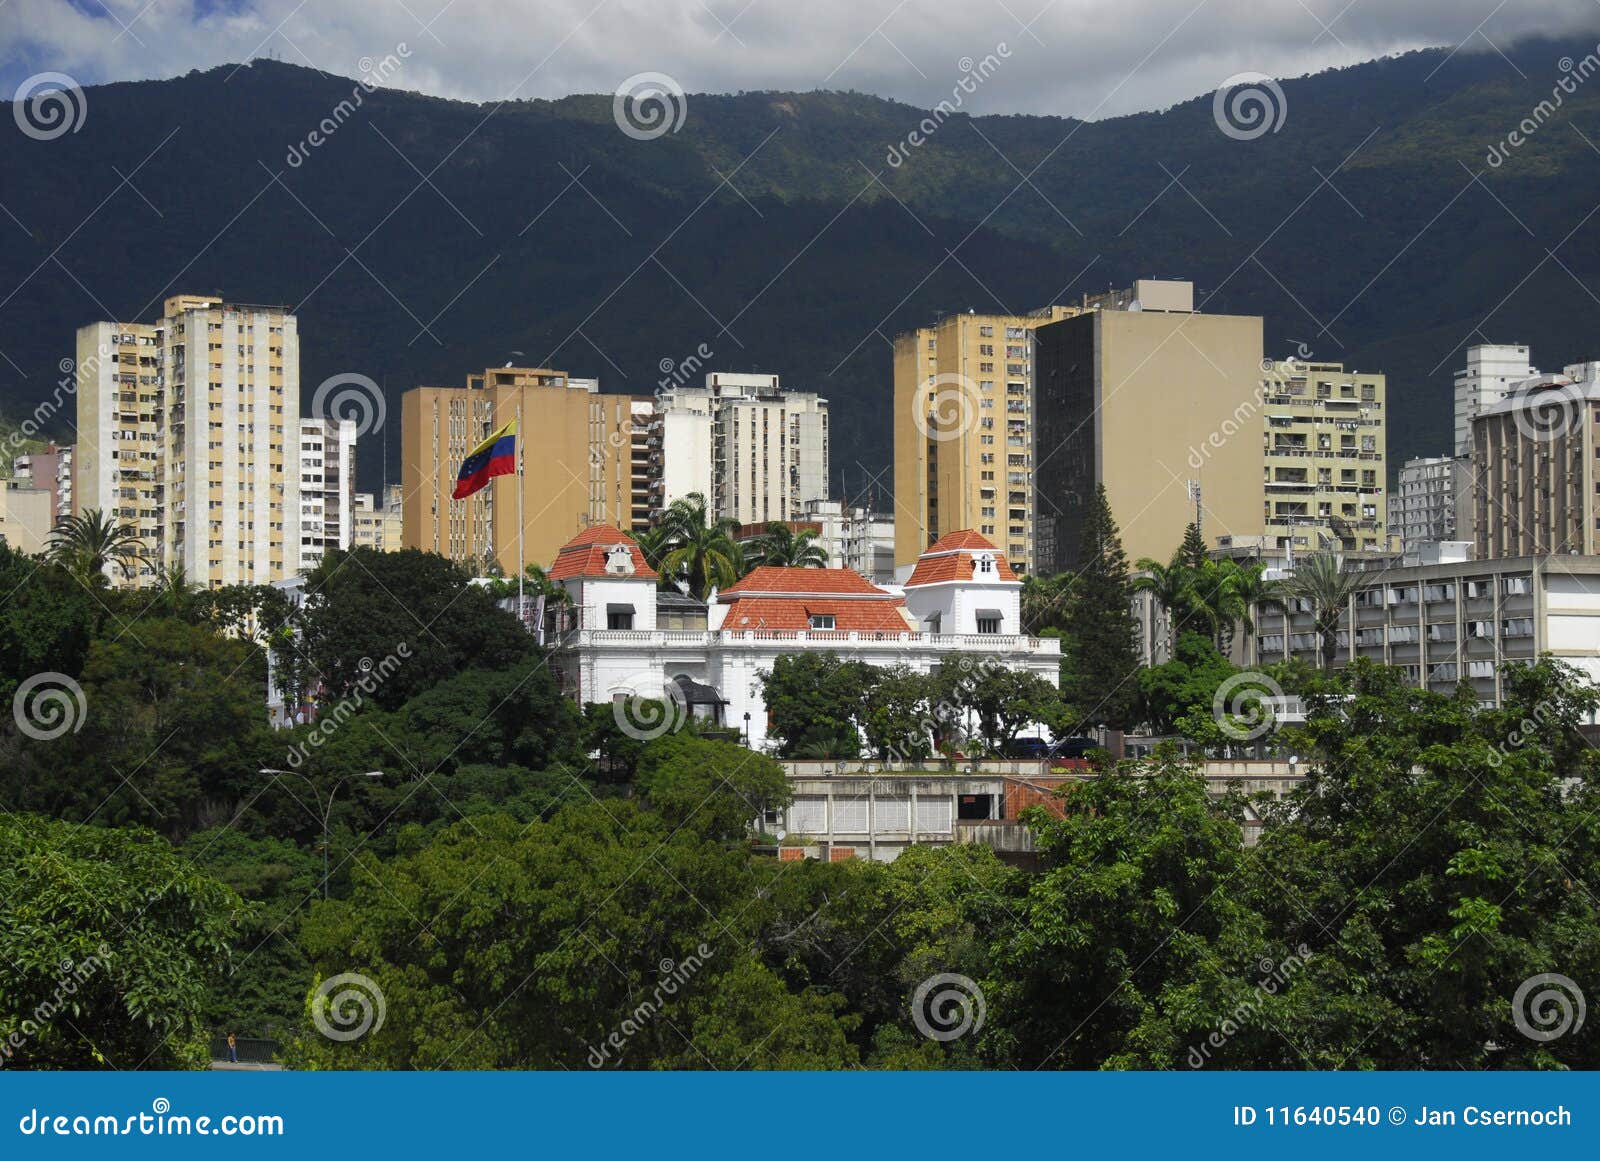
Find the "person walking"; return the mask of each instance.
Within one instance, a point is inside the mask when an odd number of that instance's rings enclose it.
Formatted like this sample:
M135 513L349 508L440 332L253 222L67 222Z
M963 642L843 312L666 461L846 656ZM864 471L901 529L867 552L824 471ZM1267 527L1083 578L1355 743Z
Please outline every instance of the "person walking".
M230 1032L227 1037L227 1058L229 1063L235 1064L238 1062L237 1049L237 1042L235 1034Z

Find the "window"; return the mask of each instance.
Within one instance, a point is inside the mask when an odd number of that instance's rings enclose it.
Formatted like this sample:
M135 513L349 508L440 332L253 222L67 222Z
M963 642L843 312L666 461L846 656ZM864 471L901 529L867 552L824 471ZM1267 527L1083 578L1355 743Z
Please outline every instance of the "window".
M831 614L819 614L815 613L809 615L809 628L813 630L834 630L836 626L835 615Z
M976 620L977 634L998 635L1001 631L1001 619L1000 614L986 611L978 614Z
M613 605L608 607L607 614L607 629L614 631L632 631L634 622L634 610L632 606L621 606Z

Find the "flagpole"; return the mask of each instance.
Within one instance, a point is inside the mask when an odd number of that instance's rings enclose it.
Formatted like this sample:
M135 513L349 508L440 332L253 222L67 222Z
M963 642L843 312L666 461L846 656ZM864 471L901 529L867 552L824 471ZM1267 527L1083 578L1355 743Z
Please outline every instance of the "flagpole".
M523 521L523 471L524 427L522 421L521 393L519 392L517 411L516 462L517 466L516 481L517 503L517 565L518 587L518 616L526 628L526 615L524 601L524 579L525 575Z

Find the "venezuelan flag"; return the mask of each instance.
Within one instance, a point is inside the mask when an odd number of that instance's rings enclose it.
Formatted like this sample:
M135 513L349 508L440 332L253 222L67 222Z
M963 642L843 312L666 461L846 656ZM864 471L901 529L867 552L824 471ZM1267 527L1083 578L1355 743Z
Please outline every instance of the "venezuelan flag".
M463 460L451 499L463 499L482 489L492 477L516 473L515 458L516 421L513 420L494 432Z

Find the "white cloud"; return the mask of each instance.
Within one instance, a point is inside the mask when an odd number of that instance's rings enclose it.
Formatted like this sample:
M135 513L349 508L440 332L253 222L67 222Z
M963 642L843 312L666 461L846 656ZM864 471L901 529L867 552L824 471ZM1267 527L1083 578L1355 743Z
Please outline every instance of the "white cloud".
M1034 112L1099 117L1165 106L1209 90L1242 70L1288 76L1426 45L1462 43L1485 52L1528 34L1569 34L1600 27L1600 8L1590 0L1512 0L1497 11L1492 0L972 0L582 0L116 0L12 0L0 9L0 83L10 87L32 72L65 72L85 83L170 76L269 53L345 76L358 75L362 58L381 59L403 41L412 53L393 84L436 94L474 100L560 96L575 92L610 92L621 79L645 70L668 73L690 92L778 89L852 88L927 106L949 96L963 57L983 58L1005 42L1011 56L966 104L978 112Z

